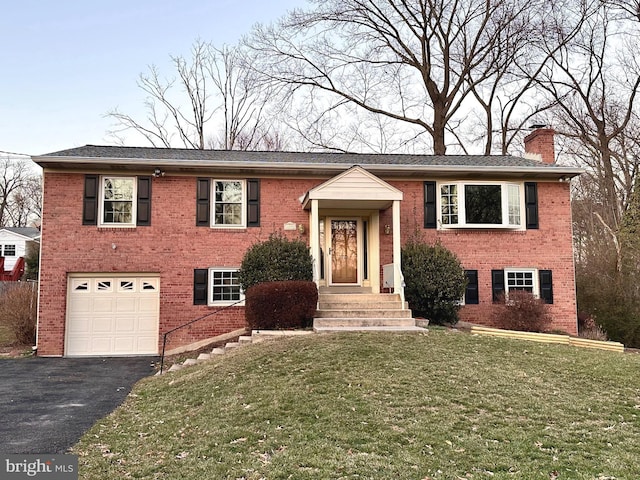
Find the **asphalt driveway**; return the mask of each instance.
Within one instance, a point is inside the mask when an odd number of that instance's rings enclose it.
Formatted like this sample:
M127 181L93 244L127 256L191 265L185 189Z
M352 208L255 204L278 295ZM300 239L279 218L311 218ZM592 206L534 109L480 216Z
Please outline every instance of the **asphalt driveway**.
M138 380L154 373L152 364L158 359L153 357L136 357L132 358L46 358L0 359L0 454L64 454L95 422L115 409L124 399Z

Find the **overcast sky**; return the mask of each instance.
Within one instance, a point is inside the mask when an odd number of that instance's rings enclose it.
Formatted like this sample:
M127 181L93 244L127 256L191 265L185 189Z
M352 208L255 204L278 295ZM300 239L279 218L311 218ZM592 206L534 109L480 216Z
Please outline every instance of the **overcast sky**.
M148 65L155 64L163 72L171 73L169 55L188 55L190 47L197 38L217 44L235 44L256 22L269 23L293 8L306 6L305 0L28 0L12 1L4 0L0 9L0 151L23 154L43 154L87 144L112 144L106 133L112 122L103 115L114 108L132 114L142 109L143 94L135 84L139 74L146 71Z

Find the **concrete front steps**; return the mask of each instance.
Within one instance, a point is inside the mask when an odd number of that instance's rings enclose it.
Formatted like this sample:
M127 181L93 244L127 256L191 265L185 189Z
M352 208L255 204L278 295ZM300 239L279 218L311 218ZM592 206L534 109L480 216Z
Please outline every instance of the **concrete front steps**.
M319 293L318 307L313 325L314 331L320 333L326 332L355 331L415 332L424 332L424 329L416 326L416 322L406 304L404 310L399 294L375 294L363 289L343 289L339 287L321 289Z
M181 363L175 363L168 368L164 368L162 373L173 372L181 370L186 367L192 366L212 359L218 356L223 355L230 351L243 346L264 341L264 340L281 338L287 336L293 336L313 334L313 331L288 331L256 330L251 332L251 335L240 335L235 342L228 342L222 347L213 348L209 353L200 353L197 358L188 358ZM161 375L159 371L156 375Z

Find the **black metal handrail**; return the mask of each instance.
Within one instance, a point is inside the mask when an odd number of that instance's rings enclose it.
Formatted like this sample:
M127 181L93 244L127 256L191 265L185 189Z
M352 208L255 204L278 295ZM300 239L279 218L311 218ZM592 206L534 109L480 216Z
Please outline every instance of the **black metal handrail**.
M214 315L236 305L245 301L244 299L235 302L231 304L227 305L207 314L192 320L184 324L174 328L164 333L163 338L163 343L161 359L161 365L160 371L161 375L163 372L166 344L168 335L180 329L191 325L196 322Z

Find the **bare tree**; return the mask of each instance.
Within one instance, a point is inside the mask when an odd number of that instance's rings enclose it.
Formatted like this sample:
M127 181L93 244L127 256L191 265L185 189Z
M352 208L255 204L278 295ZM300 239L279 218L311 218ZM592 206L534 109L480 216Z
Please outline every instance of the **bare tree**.
M555 99L541 97L535 89L537 81L553 60L582 30L584 24L595 12L598 3L593 0L548 0L541 3L533 2L511 2L509 7L511 14L509 21L505 21L497 34L505 38L497 43L487 61L495 67L493 77L486 82L475 82L475 71L470 71L469 87L481 109L485 119L475 138L484 138L484 154L490 154L495 144L502 155L507 154L516 140L518 145L529 124L543 116L555 103Z
M42 201L41 184L40 176L33 173L31 166L27 161L6 156L0 159L0 226L23 227L34 223L38 225L41 214Z
M602 220L613 232L617 231L622 213L626 207L626 201L633 187L633 176L637 168L637 152L629 155L633 142L632 127L638 123L635 113L637 92L640 85L640 70L632 54L637 46L633 35L625 35L619 21L614 21L609 6L601 6L596 15L588 19L580 35L553 58L553 66L539 81L539 85L549 94L555 103L554 118L560 132L569 142L569 150L587 166L599 189L603 206Z
M316 8L310 12L295 11L277 26L257 28L249 42L258 60L255 66L273 82L288 85L293 94L303 93L310 99L322 92L334 101L319 113L338 111L348 104L406 125L412 138L424 131L431 137L434 154L446 153L448 127L468 114L470 94L479 92L481 87L491 90L503 80L505 65L527 45L529 24L522 15L548 3L534 0L428 0L417 2L398 0L332 0L315 2ZM491 100L486 102L491 109Z
M132 131L138 133L153 146L168 147L179 145L185 148L200 149L215 147L230 149L249 149L270 144L267 138L272 134L265 122L265 110L268 100L268 93L256 80L255 73L245 67L242 52L236 47L225 46L218 48L209 43L199 40L192 45L191 57L170 56L177 76L166 78L162 77L157 67L151 65L148 72L140 75L137 86L147 95L144 104L147 114L145 119L138 119L117 109L110 111L107 115L115 120L115 127L110 133L123 144L123 134Z

